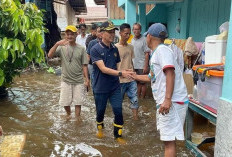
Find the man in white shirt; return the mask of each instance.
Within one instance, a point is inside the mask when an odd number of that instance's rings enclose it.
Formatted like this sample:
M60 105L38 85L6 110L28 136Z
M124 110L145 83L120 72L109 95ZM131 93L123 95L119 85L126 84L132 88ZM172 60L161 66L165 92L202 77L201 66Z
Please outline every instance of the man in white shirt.
M152 90L153 96L156 102L157 113L156 111L157 131L158 129L160 133L160 140L164 142L165 148L165 157L176 157L176 140L184 140L184 131L183 129L186 113L188 106L188 102L187 91L180 68L177 62L174 54L171 49L163 44L165 39L167 36L167 31L165 26L160 23L156 23L151 26L145 34L147 37L147 41L148 47L153 50L150 61L150 71L149 75L135 75L134 78L139 81L151 81L152 86Z
M80 34L78 35L76 39L76 43L77 43L83 46L83 48L84 46L86 50L86 40L88 36L88 34L86 34L86 28L87 28L86 24L80 24L79 27Z

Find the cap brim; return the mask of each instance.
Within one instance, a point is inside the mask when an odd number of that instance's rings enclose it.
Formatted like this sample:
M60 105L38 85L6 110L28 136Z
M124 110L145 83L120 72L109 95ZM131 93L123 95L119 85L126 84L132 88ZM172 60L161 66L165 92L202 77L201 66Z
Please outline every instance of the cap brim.
M65 32L70 31L74 33L78 32L71 29L66 29Z
M142 35L146 37L148 34L148 32L146 32Z
M108 27L103 29L102 30L102 31L106 31L115 30L120 30L116 27Z

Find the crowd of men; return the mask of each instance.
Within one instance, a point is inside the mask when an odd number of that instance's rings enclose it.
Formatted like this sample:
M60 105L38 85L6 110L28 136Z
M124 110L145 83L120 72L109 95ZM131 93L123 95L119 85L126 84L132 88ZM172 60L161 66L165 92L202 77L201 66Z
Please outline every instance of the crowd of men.
M104 118L107 102L110 102L114 115L113 132L115 139L120 143L125 144L126 142L122 135L123 122L122 104L125 93L126 93L131 103L130 107L132 111L133 119L138 120L139 98L145 98L146 92L146 81L151 83L153 96L156 101L157 113L157 128L160 132L160 139L164 141L165 149L165 156L171 157L176 155L176 147L175 140L184 140L183 126L187 109L187 92L181 71L170 48L163 44L168 35L166 27L162 24L156 23L150 26L147 32L143 36L141 33L142 28L139 23L135 23L132 27L127 23L123 23L119 29L110 21L106 21L99 26L95 25L91 26L91 35L86 35L86 24L80 24L78 28L72 25L67 26L65 32L65 39L58 42L51 48L48 54L49 57L58 56L61 58L62 73L61 80L60 105L64 106L68 120L71 114L71 104L75 104L75 116L79 118L86 90L90 88L90 81L94 97L96 108L96 115L97 137L100 138L104 137ZM116 30L119 30L120 38L119 43L114 43ZM130 43L127 42L131 35L131 28L134 35Z

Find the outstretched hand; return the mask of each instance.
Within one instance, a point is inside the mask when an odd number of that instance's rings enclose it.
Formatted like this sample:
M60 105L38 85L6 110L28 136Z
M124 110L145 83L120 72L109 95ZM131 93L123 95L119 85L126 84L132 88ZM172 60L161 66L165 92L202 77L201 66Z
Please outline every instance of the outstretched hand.
M133 80L133 74L134 74L133 70L127 69L129 70L123 70L122 73L122 77Z

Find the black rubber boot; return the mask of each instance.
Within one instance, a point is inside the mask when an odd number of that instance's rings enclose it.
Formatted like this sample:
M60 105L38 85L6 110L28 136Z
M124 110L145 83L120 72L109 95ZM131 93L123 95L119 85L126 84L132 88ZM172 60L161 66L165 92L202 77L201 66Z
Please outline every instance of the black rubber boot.
M122 127L124 126L120 125L114 124L114 136L116 141L120 144L126 145L124 144L126 144L126 140L122 138Z

